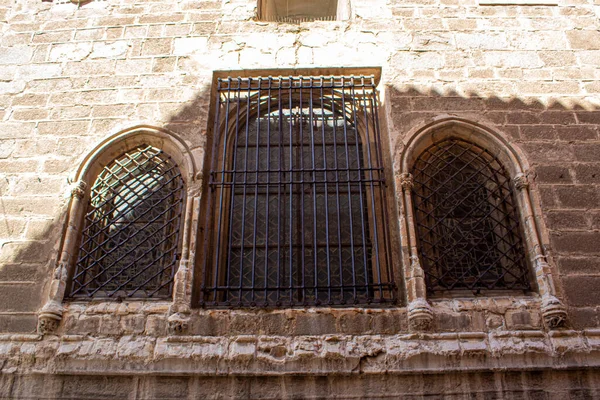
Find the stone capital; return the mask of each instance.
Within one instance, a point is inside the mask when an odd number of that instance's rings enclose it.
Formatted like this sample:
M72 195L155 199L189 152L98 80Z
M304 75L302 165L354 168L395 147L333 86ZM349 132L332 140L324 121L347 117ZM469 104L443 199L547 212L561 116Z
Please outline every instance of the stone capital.
M87 184L85 181L81 180L78 181L73 183L72 187L71 188L71 196L75 198L81 199L84 197Z
M516 189L519 190L523 190L528 188L530 184L527 175L523 173L518 173L513 179L514 184Z
M412 190L413 186L414 186L412 174L408 173L401 173L397 175L399 184L402 188L404 190Z

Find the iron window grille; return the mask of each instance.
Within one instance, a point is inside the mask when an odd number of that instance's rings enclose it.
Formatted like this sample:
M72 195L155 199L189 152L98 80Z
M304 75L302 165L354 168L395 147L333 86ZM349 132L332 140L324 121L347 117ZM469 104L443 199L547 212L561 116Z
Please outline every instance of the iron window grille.
M393 303L395 288L391 271L385 183L380 134L377 121L377 99L374 77L331 77L230 78L218 80L213 151L208 185L210 189L206 218L205 254L201 304L207 306L257 306L262 307Z
M509 175L498 159L488 151L475 144L458 139L448 139L432 145L420 155L413 167L414 185L413 196L419 249L429 294L447 290L464 289L478 293L482 290L510 289L526 291L530 289L529 271L527 267L519 219Z
M160 150L150 146L140 146L120 156L101 171L92 187L76 267L71 280L70 296L76 298L117 297L149 297L166 298L171 296L173 279L176 268L184 184L179 169L169 157Z

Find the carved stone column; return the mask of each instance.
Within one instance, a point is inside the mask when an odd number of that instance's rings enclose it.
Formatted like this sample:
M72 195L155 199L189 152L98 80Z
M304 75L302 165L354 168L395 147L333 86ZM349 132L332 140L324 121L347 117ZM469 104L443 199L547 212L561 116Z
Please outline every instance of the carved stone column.
M194 252L190 250L195 244L195 233L197 230L197 217L199 210L201 185L202 183L201 177L197 177L196 180L189 185L184 221L182 252L182 257L175 275L174 280L173 303L169 310L168 325L168 333L171 335L186 334L189 328L192 276L190 267L194 261L193 256Z
M416 331L422 331L430 329L433 321L433 311L426 299L426 294L425 275L419 261L416 240L416 235L414 223L411 193L413 186L413 178L411 174L407 173L403 173L396 176L396 185L402 188L403 195L406 230L410 261L410 265L405 266L405 275L408 305L407 309L408 315L409 329Z
M533 213L533 209L529 191L530 184L527 175L523 173L518 173L513 180L514 185L522 201L523 207L523 214L525 222L525 231L533 251L533 266L535 273L535 277L542 300L541 310L543 319L545 324L548 329L553 329L565 327L567 323L567 315L566 308L556 296L556 292L552 272L542 248L537 225Z
M41 334L49 334L55 332L62 318L63 310L62 302L64 297L68 275L71 265L72 255L75 250L79 228L78 225L78 217L82 208L82 202L87 184L83 181L78 181L73 184L71 191L71 201L68 213L67 226L65 237L61 250L60 257L52 277L48 299L40 311L38 317L38 332Z

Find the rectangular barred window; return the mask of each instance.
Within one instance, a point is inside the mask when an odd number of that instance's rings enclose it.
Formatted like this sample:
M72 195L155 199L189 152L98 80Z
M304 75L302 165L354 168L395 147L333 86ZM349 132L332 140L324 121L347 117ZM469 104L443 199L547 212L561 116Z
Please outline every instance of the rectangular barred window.
M231 78L218 80L214 137L209 180L209 193L204 250L205 257L202 304L210 306L289 306L363 304L393 302L395 286L392 277L384 174L377 110L377 100L374 76L327 77Z
M349 18L350 14L350 0L258 0L257 6L258 10L258 18L262 21L278 22L297 23L311 21L326 21L345 20Z

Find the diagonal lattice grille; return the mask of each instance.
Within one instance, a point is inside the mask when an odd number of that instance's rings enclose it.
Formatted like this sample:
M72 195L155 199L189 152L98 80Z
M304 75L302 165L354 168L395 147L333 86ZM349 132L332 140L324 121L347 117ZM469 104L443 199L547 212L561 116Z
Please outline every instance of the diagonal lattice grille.
M165 153L151 146L141 146L119 157L101 171L92 187L79 254L71 286L71 297L167 297L171 295L173 278L176 266L183 193L183 182L179 169Z
M413 167L415 216L421 259L426 276L427 288L430 293L456 289L465 289L477 292L481 290L502 289L528 290L530 285L518 215L508 174L499 161L488 151L474 144L458 139L449 139L432 145L421 154Z
M384 172L377 120L377 101L373 77L271 77L267 78L224 79L219 81L214 150L211 163L206 231L210 233L205 243L205 271L203 304L213 306L280 306L389 303L394 301L394 285L391 273Z

